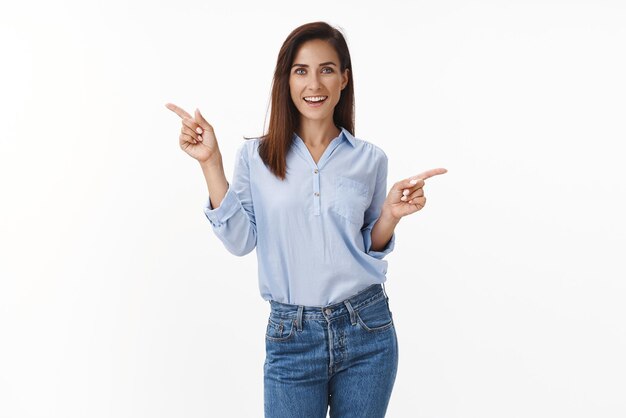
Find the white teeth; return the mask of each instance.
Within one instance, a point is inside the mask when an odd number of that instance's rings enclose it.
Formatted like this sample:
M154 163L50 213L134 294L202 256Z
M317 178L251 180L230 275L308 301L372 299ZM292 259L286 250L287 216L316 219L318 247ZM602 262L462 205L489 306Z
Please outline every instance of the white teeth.
M316 102L321 101L327 98L327 96L317 96L313 97L306 97L303 99L307 101Z

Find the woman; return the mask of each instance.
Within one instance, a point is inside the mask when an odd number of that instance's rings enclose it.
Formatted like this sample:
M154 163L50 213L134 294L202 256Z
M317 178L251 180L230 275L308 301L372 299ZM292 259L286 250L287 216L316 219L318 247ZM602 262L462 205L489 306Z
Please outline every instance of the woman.
M380 148L354 136L354 93L351 61L347 45L341 32L324 22L313 22L296 28L286 39L279 53L272 86L272 110L267 135L244 142L238 149L232 184L227 181L213 128L196 109L194 117L173 104L165 105L183 119L180 142L181 149L200 162L210 195L203 210L215 233L231 253L242 256L257 248L260 293L271 305L266 334L266 360L264 366L265 417L325 417L330 405L330 417L384 417L392 390L398 365L398 343L387 296L381 284L386 280L387 262L382 258L394 248L394 228L402 218L423 208L426 200L423 192L424 180L434 175L446 173L446 169L436 169L396 182L386 197L387 157Z

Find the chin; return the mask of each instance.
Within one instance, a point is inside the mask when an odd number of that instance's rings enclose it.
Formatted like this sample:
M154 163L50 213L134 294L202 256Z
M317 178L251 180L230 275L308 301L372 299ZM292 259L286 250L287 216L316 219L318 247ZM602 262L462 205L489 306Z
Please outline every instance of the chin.
M328 116L328 115L316 113L318 114L316 114L302 113L302 115L308 119L313 120L325 120Z

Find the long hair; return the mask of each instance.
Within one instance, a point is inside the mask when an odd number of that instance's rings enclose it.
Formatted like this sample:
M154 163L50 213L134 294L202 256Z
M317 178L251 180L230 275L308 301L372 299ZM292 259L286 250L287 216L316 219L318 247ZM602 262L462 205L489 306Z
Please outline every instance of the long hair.
M343 127L354 136L354 97L353 74L348 46L342 32L325 22L319 21L302 25L293 30L285 40L279 52L272 82L271 99L271 107L269 127L266 134L260 137L259 154L266 166L281 180L286 180L286 157L292 143L293 135L299 128L300 117L299 112L291 99L289 81L291 66L300 46L307 41L315 39L320 39L328 42L336 51L339 57L341 74L346 68L350 70L347 84L341 92L340 99L334 110L333 119L335 125Z

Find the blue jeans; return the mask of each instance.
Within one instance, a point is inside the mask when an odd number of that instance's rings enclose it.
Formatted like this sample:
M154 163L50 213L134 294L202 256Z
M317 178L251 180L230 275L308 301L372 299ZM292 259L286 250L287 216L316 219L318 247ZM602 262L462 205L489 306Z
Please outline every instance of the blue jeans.
M266 332L266 357L264 367L264 409L266 418L326 418L329 405L331 418L381 418L385 415L396 376L398 361L398 346L395 328L386 293L380 284L374 284L345 300L325 307L285 304L270 300L271 309Z

